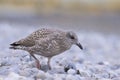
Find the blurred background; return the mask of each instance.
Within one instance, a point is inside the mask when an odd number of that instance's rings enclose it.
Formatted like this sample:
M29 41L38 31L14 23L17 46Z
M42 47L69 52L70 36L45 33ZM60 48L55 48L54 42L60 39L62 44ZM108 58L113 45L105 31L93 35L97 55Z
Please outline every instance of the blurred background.
M31 33L39 28L45 27L55 28L59 28L65 30L71 30L77 33L80 42L83 46L84 50L82 51L76 46L74 46L64 54L61 54L61 59L59 55L56 59L57 60L63 59L63 63L64 62L64 58L66 58L66 60L71 61L72 59L81 60L85 63L82 64L89 62L91 63L110 64L108 65L118 64L119 68L118 68L120 71L120 36L119 38L120 30L120 0L0 0L0 52L0 63L6 61L9 65L9 59L11 63L10 70L15 68L15 73L17 68L19 71L18 67L19 65L13 61L18 61L19 64L18 58L19 59L21 59L23 55L27 55L30 56L24 52L13 51L9 49L9 44L14 42L25 37ZM4 73L4 70L7 70L6 72L10 72L7 69L3 69L4 67L0 70L1 73ZM22 63L24 63L20 61L21 65L21 67L24 67ZM116 79L116 80L120 80L120 79ZM117 68L116 65L115 68ZM17 67L12 67L15 66Z
M12 27L17 27L21 25L23 25L27 27L38 27L46 25L52 27L59 27L65 29L72 29L84 31L91 31L104 33L111 34L119 34L120 32L120 0L0 0L0 23L8 23L11 25L16 25Z

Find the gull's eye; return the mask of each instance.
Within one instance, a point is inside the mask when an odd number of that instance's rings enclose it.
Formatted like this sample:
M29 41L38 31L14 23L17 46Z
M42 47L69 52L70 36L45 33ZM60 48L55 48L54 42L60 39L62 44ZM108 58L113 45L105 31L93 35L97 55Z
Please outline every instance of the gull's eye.
M72 39L75 39L75 37L73 36L69 37Z

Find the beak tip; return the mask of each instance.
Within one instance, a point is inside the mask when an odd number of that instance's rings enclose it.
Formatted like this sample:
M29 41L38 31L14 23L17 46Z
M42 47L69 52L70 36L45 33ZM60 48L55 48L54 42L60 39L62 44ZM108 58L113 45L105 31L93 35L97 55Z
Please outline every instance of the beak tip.
M79 43L76 45L82 50L83 50L83 46Z
M80 49L83 50L83 47Z
M83 47L81 45L80 49L83 50Z

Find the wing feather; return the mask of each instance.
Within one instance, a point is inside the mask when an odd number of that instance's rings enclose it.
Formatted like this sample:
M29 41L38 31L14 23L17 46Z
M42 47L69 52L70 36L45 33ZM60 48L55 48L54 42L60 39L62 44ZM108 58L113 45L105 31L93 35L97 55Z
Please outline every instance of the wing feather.
M35 45L36 40L40 40L41 38L45 38L46 37L53 33L53 30L44 28L40 29L34 32L25 38L15 42L10 45L13 46L21 46L30 47Z

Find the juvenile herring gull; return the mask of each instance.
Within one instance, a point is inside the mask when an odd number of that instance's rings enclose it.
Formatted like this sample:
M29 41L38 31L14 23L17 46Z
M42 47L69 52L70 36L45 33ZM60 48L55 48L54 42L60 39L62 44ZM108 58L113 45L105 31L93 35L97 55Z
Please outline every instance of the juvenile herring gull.
M41 29L40 29L34 32L25 38L22 39L11 44L9 45L11 45L10 49L17 49L24 50L28 52L29 52L30 55L35 59L37 68L40 69L40 65L39 61L35 56L34 54L42 55L43 56L48 57L48 64L50 69L50 61L51 57L52 57L61 53L69 49L70 49L73 44L77 45L80 49L84 49L83 48L79 42L78 39L77 35L74 32L70 31L65 31L54 29L49 29L43 28Z

